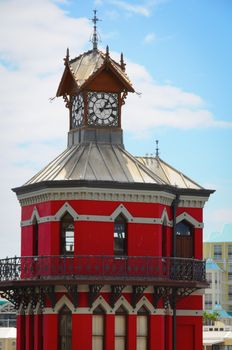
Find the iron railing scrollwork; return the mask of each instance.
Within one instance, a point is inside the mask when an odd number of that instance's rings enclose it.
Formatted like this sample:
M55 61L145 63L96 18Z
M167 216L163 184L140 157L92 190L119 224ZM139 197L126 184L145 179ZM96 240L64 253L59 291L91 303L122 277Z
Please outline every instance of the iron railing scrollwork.
M70 256L66 256L38 256L6 258L0 260L0 282L5 281L30 280L55 278L60 279L67 278L71 279L88 278L100 278L126 279L157 280L168 279L176 281L191 281L206 282L205 261L201 260L185 258L130 256L100 256L88 255Z

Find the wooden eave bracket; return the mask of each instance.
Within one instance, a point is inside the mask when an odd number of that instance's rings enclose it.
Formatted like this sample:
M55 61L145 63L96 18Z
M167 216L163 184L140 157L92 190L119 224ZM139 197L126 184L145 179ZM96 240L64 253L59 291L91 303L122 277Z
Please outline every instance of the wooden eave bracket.
M70 76L70 77L73 81L77 88L77 92L79 89L79 87L76 80L75 79L69 65L66 65L65 69L62 76L60 83L57 90L56 97L64 96L65 94L70 93L70 88L68 92L67 85L68 85L66 81L67 81L68 77Z

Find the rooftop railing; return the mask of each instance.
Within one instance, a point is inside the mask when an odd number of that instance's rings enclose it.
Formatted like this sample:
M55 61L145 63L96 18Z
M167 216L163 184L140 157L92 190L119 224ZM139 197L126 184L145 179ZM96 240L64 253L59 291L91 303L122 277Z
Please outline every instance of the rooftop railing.
M92 279L101 280L147 280L154 281L158 280L189 281L206 282L205 261L201 260L185 258L130 256L97 256L89 255L71 256L37 256L6 258L0 260L0 283L6 281L35 280L51 279L56 280L68 279L83 280Z

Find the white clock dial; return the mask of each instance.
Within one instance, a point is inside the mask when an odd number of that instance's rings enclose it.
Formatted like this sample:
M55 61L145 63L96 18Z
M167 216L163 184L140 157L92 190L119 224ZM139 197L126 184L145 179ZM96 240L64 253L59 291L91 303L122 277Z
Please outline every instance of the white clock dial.
M71 118L71 123L72 128L76 128L83 125L84 113L84 102L83 97L80 93L79 95L75 96L72 97L72 101Z
M118 95L114 93L96 92L91 92L88 96L88 121L89 125L104 126L118 126Z

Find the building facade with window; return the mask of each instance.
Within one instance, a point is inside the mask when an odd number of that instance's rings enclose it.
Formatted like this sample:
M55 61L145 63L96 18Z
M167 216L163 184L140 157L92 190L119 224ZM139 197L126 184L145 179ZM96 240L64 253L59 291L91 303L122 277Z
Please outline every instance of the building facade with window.
M224 271L211 259L207 259L206 262L206 278L209 283L209 287L205 289L205 294L203 298L204 306L204 310L214 310L217 305L221 305L223 294L222 286L224 285Z
M221 304L223 308L227 311L232 312L232 241L218 241L216 242L204 242L204 258L207 259L209 258L214 260L217 265L223 270L223 277L221 287Z
M56 96L62 96L69 111L68 148L24 185L14 189L22 208L21 235L21 258L3 259L0 263L2 269L0 287L2 296L13 302L18 311L17 322L17 350L84 350L185 350L198 350L202 348L202 288L206 288L205 263L202 259L203 206L213 191L205 189L162 160L157 153L155 157L135 157L124 148L122 128L123 108L127 94L135 91L126 73L123 55L118 63L110 57L108 46L105 53L98 51L95 31L92 49L73 59L69 58L68 51L65 60L65 68ZM93 21L97 21L96 12Z

